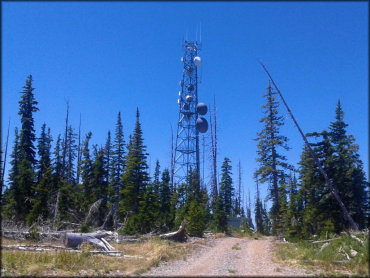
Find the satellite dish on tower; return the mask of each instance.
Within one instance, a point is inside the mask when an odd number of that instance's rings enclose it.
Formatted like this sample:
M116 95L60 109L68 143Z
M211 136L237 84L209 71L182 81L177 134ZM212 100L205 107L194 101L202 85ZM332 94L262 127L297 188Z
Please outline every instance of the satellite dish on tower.
M205 115L207 113L208 109L206 104L204 103L198 103L196 107L196 112L201 115Z
M203 133L207 132L208 128L208 123L206 119L202 117L201 117L196 120L196 128L199 132Z
M195 56L194 59L194 64L198 67L202 66L201 65L201 58L199 56Z

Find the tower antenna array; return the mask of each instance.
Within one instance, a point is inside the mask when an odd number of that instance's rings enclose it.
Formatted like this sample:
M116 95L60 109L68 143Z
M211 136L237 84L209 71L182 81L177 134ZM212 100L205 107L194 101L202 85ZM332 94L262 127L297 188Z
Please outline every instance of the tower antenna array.
M199 133L205 133L208 129L208 124L207 120L199 115L205 115L208 109L206 105L198 101L198 69L201 65L201 58L197 55L202 46L196 41L191 41L185 40L183 46L184 54L180 61L183 63L183 71L178 100L179 110L177 133L175 148L175 159L174 182L175 186L180 184L186 182L186 178L190 170L197 171L199 175L200 173L199 140Z

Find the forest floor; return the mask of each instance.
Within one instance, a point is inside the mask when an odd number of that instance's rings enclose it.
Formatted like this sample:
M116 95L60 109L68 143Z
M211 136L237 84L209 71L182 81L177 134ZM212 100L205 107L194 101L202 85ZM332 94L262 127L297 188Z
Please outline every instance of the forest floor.
M257 239L251 238L223 237L210 240L206 240L203 245L200 245L184 259L175 261L161 262L158 267L153 268L148 272L143 275L152 276L244 276L314 276L320 274L311 270L305 270L300 266L294 267L274 262L273 258L276 241L270 237L265 237Z

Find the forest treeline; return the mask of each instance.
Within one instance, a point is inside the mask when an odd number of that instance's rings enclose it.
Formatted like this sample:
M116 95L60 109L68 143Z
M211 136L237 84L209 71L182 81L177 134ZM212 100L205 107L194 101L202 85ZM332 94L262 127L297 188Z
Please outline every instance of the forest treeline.
M232 175L231 159L224 158L221 169L219 186L210 194L202 183L197 169L190 170L184 183L174 186L171 182L171 172L167 167L162 170L157 160L153 177L149 175L147 160L148 156L144 142L139 110L136 111L136 122L132 135L124 135L120 112L118 112L114 133L108 131L105 146L91 145L91 139L93 135L91 131L81 137L80 126L77 131L68 123L69 109L68 104L64 133L52 138L50 129L44 122L38 137L35 132L33 115L38 109L30 74L27 79L19 100L20 129L15 128L7 186L2 197L2 217L7 220L28 225L45 221L60 229L69 224L79 225L81 231L88 231L91 227L115 230L127 234L175 231L185 218L187 225L189 235L201 236L206 229L223 232L229 230L228 223L230 217L243 216L243 227L247 232L254 228L251 213L251 201L244 209L241 199L239 167L239 186L236 190ZM283 117L278 114L279 103L276 98L276 94L269 85L265 95L266 103L263 107L264 116L260 121L264 126L255 139L258 145L257 157L258 167L254 174L256 183L255 218L255 229L262 234L282 235L301 238L324 232L336 233L350 227L343 215L340 208L327 187L307 149L303 149L298 170L289 164L283 152L289 150L287 137L280 134L280 128L283 124ZM334 121L325 130L307 134L315 142L311 144L325 170L338 190L343 202L356 223L362 228L368 226L369 204L366 177L354 137L347 134L342 107L338 100ZM268 198L272 204L269 213L259 193L259 184L267 184L270 188Z

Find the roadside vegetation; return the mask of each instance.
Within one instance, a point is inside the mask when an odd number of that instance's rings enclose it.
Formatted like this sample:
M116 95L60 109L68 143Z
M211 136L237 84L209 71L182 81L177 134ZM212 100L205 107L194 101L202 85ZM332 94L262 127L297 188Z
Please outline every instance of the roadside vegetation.
M143 242L112 244L116 250L123 252L124 256L120 257L111 257L104 255L96 255L89 253L91 246L82 246L82 253L71 253L64 251L36 252L32 252L12 250L2 250L2 275L11 276L25 275L38 276L44 275L49 276L113 276L132 275L144 273L152 267L157 265L162 261L167 261L177 259L186 259L186 254L193 248L191 244L187 243L176 243L171 241L155 239L155 238ZM3 244L14 244L20 243L12 240L4 240Z
M346 234L342 234L339 236L333 238L338 238L329 242L312 243L316 241L324 241L325 239L319 239L315 238L315 241L299 240L292 242L283 242L276 244L274 260L279 263L294 265L300 265L310 270L321 272L320 275L331 276L331 275L335 276L352 275L369 277L369 236L362 234L355 234L359 241Z

